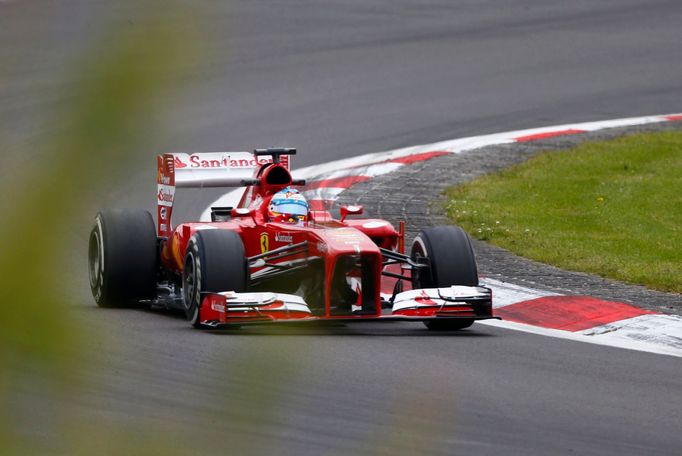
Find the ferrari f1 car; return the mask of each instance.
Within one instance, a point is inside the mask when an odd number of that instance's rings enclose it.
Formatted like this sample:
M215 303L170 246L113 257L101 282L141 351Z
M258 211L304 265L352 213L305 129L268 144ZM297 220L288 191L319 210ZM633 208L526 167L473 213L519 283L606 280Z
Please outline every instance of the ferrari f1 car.
M113 307L140 303L182 310L195 328L234 327L252 324L327 321L422 321L431 330L467 328L476 320L493 318L491 290L479 285L476 263L469 238L460 227L444 226L424 229L414 240L409 255L404 252L405 237L403 221L397 228L385 220L358 217L363 211L361 206L340 207L340 216L334 219L328 206L311 206L302 222L294 224L272 219L268 211L274 195L285 189L299 187L305 191L305 181L293 179L289 169L289 160L296 150L280 148L228 153L165 154L157 156L157 224L149 212L142 210L105 210L98 213L89 240L89 270L91 290L98 306ZM171 222L176 189L186 187L244 187L244 193L236 207L211 207L211 222L182 222L174 227Z

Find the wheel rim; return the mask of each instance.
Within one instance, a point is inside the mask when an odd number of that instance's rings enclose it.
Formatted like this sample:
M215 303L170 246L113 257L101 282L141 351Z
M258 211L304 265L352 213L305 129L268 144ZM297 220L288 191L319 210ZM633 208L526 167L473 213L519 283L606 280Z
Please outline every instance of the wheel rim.
M89 277L91 289L98 303L101 295L101 290L103 283L103 277L104 261L102 239L99 227L99 219L98 221L98 225L91 233L89 241L88 253Z
M90 237L89 250L89 264L90 282L91 286L95 286L98 282L100 277L100 266L99 243L99 237L96 232L93 232Z
M425 251L424 246L420 239L416 238L412 248L411 257L415 262L420 263L420 258L429 258ZM419 269L415 269L413 273L413 288L423 288L421 274Z
M189 310L197 293L196 266L193 255L190 253L187 258L183 274L183 295L185 308Z
M183 273L183 299L187 317L193 325L197 326L200 320L201 292L201 269L198 263L198 259L192 251L188 252Z

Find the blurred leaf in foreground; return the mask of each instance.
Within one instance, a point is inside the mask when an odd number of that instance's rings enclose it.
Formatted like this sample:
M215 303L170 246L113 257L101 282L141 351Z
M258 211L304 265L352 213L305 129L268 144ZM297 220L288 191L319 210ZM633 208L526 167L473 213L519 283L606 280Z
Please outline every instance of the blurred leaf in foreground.
M39 394L60 396L67 393L69 384L77 379L78 369L87 353L82 347L90 346L81 328L75 327L64 289L69 285L60 283L62 266L71 254L62 236L104 178L142 148L146 137L158 127L154 123L161 96L177 82L178 64L189 58L191 39L178 33L177 21L189 19L171 3L165 6L162 13L150 9L138 19L144 23L143 27L114 30L84 57L79 67L73 69L73 91L61 112L55 113L56 133L42 140L40 150L19 150L19 154L34 154L45 161L38 167L13 170L11 182L0 182L0 192L12 200L3 202L3 222L0 226L0 290L4 309L0 315L0 443L0 453L24 453L18 439L11 440L13 416L8 416L16 407L8 406L16 400L12 391L20 385L26 390L26 379L33 379L42 387ZM44 406L36 399L36 415L49 413L49 404ZM78 441L64 446L78 446Z

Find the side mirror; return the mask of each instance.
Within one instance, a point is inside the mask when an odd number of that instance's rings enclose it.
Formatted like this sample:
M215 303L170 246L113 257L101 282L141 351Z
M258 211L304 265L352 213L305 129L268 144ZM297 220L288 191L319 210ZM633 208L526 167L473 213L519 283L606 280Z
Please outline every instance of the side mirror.
M363 213L363 206L359 205L354 205L350 206L343 206L340 208L340 212L341 216L340 221L344 221L348 215L358 215Z
M255 216L255 209L243 208L234 208L231 210L231 214L232 218L240 218L249 217L254 218Z

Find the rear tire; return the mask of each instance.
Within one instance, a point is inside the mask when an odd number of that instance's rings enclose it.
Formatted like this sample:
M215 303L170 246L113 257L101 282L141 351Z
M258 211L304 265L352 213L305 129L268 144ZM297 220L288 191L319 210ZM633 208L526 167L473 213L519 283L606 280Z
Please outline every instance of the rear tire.
M227 291L244 292L247 286L248 268L243 242L237 233L224 230L200 230L189 241L186 252L183 275L183 299L187 318L195 328L201 328L201 304L203 292L222 292Z
M475 286L479 285L477 266L470 239L464 230L456 226L442 226L423 229L415 239L411 251L411 258L419 263L419 258L427 258L431 266L413 274L412 283L413 289L447 287L454 285ZM445 319L423 322L429 330L455 330L467 328L473 324L474 319Z
M150 213L142 210L114 209L99 212L89 238L88 259L91 291L99 307L123 307L133 305L144 299L152 299L156 297L157 241L155 225Z

